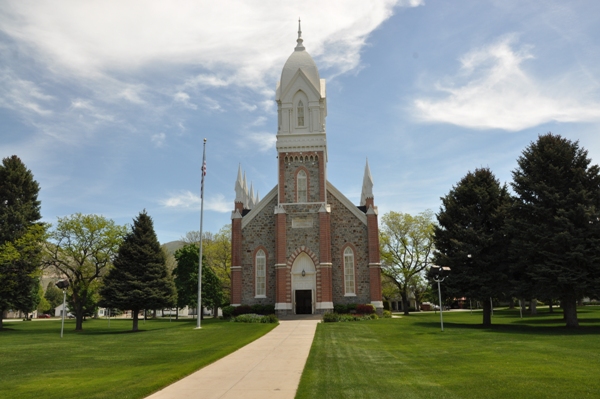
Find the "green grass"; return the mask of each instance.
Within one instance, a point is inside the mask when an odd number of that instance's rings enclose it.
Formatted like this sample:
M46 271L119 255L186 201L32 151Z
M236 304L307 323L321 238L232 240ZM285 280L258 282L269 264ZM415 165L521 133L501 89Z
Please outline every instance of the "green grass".
M0 398L39 398L141 398L230 353L270 331L277 324L260 324L232 323L219 320L207 319L202 322L202 329L195 331L196 320L183 321L153 320L139 322L140 332L131 333L132 320L112 320L110 329L106 320L89 320L84 322L84 332L74 332L74 320L66 320L64 338L60 339L60 320L38 320L30 322L4 322L5 330L0 331Z
M439 313L416 314L396 319L384 319L369 321L319 324L307 363L304 370L296 398L380 398L511 398L600 398L600 308L587 307L578 309L581 328L573 330L565 329L561 311L550 314L544 308L539 315L519 318L518 310L495 311L491 328L481 328L482 314L478 312L444 312L444 332L440 332Z

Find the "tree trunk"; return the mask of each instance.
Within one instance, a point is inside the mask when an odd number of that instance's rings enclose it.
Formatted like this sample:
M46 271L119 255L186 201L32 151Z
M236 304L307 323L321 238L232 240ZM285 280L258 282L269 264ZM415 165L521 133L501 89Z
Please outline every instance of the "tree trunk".
M76 305L75 313L76 321L76 326L75 331L82 331L83 319L83 305L77 304L79 305ZM67 315L66 309L63 309L63 312L65 312L65 318Z
M509 307L509 309L515 309L515 302L514 298L510 298Z
M537 313L537 299L531 299L530 302L530 314L532 315L536 315Z
M156 318L157 316L157 312L155 308L153 311L153 318Z
M524 314L526 311L526 306L525 299L523 298L521 298L521 310Z
M575 298L561 298L561 305L563 309L564 313L564 318L566 323L566 327L573 328L579 327L577 316L577 302Z
M554 313L553 309L553 305L552 301L549 301L549 313Z
M138 318L139 310L135 309L137 310L132 310L133 322L132 332L133 331L138 331Z
M403 313L405 315L409 315L409 309L408 296L406 291L402 291L401 294Z
M489 300L484 300L482 301L483 307L483 326L490 326L492 325L491 310L491 304Z
M0 330L4 329L3 328L3 325L4 311L2 311L4 310L0 311Z

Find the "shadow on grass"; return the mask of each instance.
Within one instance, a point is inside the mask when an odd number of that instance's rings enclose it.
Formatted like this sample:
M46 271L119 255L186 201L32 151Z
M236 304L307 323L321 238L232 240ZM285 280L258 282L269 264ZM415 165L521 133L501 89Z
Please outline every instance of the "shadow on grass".
M580 325L589 322L595 319L589 319L579 320L580 326L576 328L569 328L565 326L563 319L555 320L539 320L540 324L561 324L559 325L532 325L531 320L521 322L529 324L521 324L520 320L510 324L493 324L490 326L484 326L481 324L456 323L444 321L444 329L488 330L491 332L497 332L511 334L524 334L559 335L596 335L600 334L600 326ZM440 325L439 322L418 322L413 324L420 326L439 329Z

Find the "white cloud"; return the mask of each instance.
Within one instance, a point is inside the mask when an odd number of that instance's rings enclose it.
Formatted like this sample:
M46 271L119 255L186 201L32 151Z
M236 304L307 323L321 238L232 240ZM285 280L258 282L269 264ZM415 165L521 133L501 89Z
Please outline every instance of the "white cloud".
M193 193L189 191L184 191L168 198L160 201L161 205L167 208L171 208L181 210L200 210L201 201L199 195ZM224 195L218 194L210 196L205 193L204 210L210 210L222 213L230 212L232 209L232 201L226 201Z
M136 104L144 104L145 102L140 96L143 89L139 86L129 85L119 93L118 96Z
M31 111L42 116L50 116L53 112L40 103L54 101L54 97L44 93L40 87L33 82L19 78L9 68L3 68L0 72L0 107L18 110Z
M68 0L48 3L29 0L4 1L0 22L0 30L18 41L21 50L48 64L52 71L82 78L96 79L100 76L118 76L156 65L166 67L170 65L199 67L205 70L187 81L188 85L218 87L234 84L246 87L260 88L265 86L265 78L277 72L295 45L295 19L299 14L303 19L303 34L308 51L314 56L326 54L324 64L343 72L356 67L360 59L360 52L368 35L393 14L394 6L419 6L423 1L383 0L379 1L349 0L332 1L308 0L301 3L271 1L223 2L217 6L211 1L177 1L168 3L160 1L134 0L125 2ZM120 94L132 102L142 101L136 90L128 89Z
M164 144L166 137L165 133L157 133L159 134L154 134L151 138L151 140L157 148L158 147L162 147Z
M255 148L261 152L265 152L271 149L275 148L276 143L277 139L275 134L268 133L264 132L257 132L253 133L248 133L245 137L255 144L250 148ZM248 143L244 143L243 146L246 147Z
M174 100L177 102L181 103L186 107L192 109L197 109L197 106L189 101L190 97L187 93L183 92L177 92L174 96Z
M434 98L419 98L413 102L417 118L427 122L441 122L478 129L496 128L511 131L517 131L552 121L567 122L587 122L600 120L599 87L580 78L576 72L570 71L547 80L538 79L522 65L535 57L527 46L515 49L514 38L506 38L494 44L468 53L460 59L461 67L460 71L446 83L436 83L435 90L444 94Z

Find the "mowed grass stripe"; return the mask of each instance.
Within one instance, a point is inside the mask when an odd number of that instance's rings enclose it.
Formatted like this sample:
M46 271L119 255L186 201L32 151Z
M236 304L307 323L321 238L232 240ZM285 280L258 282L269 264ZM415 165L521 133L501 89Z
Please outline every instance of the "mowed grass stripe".
M74 321L66 321L64 338L60 339L60 324L59 320L5 323L6 330L0 332L0 398L141 398L221 358L258 338L274 328L276 324L257 324L235 323L209 319L203 321L201 330L195 330L195 321L148 320L144 323L140 320L140 332L130 333L132 320L112 320L110 329L106 320L89 320L84 323L84 332L74 333Z
M493 320L497 325L486 329L481 327L481 312L444 312L445 331L440 333L439 314L416 314L401 318L349 323L333 323L319 324L296 398L512 398L600 398L600 381L593 376L600 374L600 308L580 308L580 329L570 330L563 327L561 311L550 314L543 308L538 316L527 316L521 321L517 310L496 311Z

